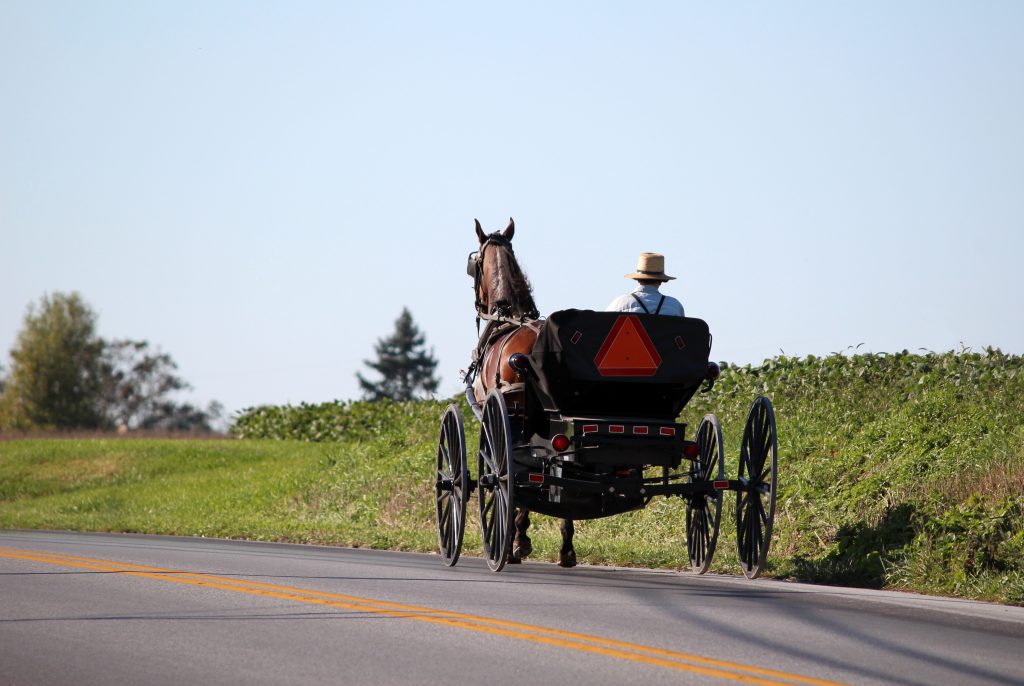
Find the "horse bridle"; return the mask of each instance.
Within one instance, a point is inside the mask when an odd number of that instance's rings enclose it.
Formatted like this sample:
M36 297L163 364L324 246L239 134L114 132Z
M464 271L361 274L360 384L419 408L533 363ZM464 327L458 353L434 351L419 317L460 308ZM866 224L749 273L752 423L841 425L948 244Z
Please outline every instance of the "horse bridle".
M500 318L501 314L496 316L487 311L485 306L480 297L480 287L483 274L483 264L486 248L491 244L506 247L515 255L510 241L499 233L495 233L488 236L479 249L470 253L467 260L467 274L474 279L473 289L478 322L482 319Z

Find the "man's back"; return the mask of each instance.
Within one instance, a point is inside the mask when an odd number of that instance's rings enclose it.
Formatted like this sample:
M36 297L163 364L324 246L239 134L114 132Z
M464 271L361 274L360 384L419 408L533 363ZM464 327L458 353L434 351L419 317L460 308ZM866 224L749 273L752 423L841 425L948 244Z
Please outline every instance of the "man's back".
M614 300L606 307L606 311L614 311L659 314L673 316L685 316L684 308L676 298L664 295L660 293L657 285L650 285L640 284L630 293L619 297Z

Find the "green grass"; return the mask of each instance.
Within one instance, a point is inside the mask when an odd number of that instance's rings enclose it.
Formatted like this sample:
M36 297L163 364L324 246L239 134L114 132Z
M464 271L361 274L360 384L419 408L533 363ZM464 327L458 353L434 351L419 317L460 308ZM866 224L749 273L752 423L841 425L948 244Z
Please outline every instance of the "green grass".
M955 595L1024 605L1024 367L1021 357L964 351L944 354L844 355L802 359L779 357L756 367L726 367L714 392L695 397L682 416L693 429L705 412L717 412L725 433L727 473L736 473L739 440L750 401L761 392L773 398L780 438L780 490L768 574L781 578ZM236 425L240 440L32 439L0 442L0 527L140 532L306 542L429 551L436 547L431 478L438 423L445 402L333 403L247 410ZM644 511L577 524L576 550L583 562L682 568L686 566L682 500L658 498ZM737 573L732 499L727 497L714 571ZM537 558L555 560L560 540L557 520L535 515L532 533ZM473 498L465 551L480 554ZM477 424L464 409L470 450L475 449Z

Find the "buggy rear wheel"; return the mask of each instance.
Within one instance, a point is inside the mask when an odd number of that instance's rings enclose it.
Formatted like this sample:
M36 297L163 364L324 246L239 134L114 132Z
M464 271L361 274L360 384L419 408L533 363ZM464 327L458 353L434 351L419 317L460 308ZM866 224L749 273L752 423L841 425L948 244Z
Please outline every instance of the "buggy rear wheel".
M483 551L489 568L495 572L500 571L508 560L511 548L514 512L514 491L512 483L510 429L508 413L503 395L497 390L493 390L486 399L482 415L478 455L478 479L477 483Z
M686 533L689 558L692 570L698 574L707 572L714 556L719 532L722 498L721 491L715 490L700 492L687 497L686 512ZM721 427L716 415L709 413L703 418L696 435L699 454L690 465L689 476L690 483L705 483L724 479L724 452Z
M744 575L752 580L760 575L767 557L771 539L777 491L777 442L776 423L773 408L767 397L759 396L752 404L746 423L742 440L739 469L740 488L737 493L736 515L738 556Z
M454 566L459 559L464 535L466 509L470 486L470 479L466 457L464 424L458 406L452 403L446 409L441 422L439 441L437 450L435 488L439 552L444 563L448 566Z

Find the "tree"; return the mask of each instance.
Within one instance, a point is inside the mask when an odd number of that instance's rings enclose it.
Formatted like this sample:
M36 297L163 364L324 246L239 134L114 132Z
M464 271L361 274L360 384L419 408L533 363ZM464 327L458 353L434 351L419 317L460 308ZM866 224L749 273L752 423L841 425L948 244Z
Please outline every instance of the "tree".
M11 356L13 363L5 388L0 384L0 429L30 430L37 429L107 429L115 427L202 431L211 431L211 423L221 416L223 409L215 402L203 411L189 404L178 404L169 397L174 393L192 388L176 374L177 365L169 354L150 350L149 342L126 340L107 342L95 335L95 315L78 293L45 295L38 309L31 305Z
M169 354L149 351L149 343L145 341L116 340L105 344L103 359L103 395L105 415L117 426L128 430L137 428L143 423L174 412L174 406L165 398L173 392L190 389L189 384L174 374L177 366Z
M11 352L12 365L0 405L0 420L6 428L20 429L41 428L102 428L105 423L101 402L103 341L95 335L95 314L78 293L58 293L43 296L38 309L30 304L24 320L24 325Z
M105 344L103 361L104 397L105 414L114 425L125 430L143 429L173 431L212 431L211 423L223 416L223 406L213 401L205 411L187 403L179 404L167 397L175 392L192 389L191 385L175 374L177 365L169 354L151 350L147 341L117 340Z
M394 333L388 337L379 339L375 346L377 361L363 360L366 365L380 374L383 378L377 382L368 380L360 373L356 374L366 399L371 400L389 399L397 401L405 401L413 399L417 390L421 389L428 396L436 392L440 381L433 375L437 365L432 348L429 353L424 349L425 337L416 326L408 309L404 308L396 322Z

